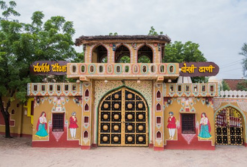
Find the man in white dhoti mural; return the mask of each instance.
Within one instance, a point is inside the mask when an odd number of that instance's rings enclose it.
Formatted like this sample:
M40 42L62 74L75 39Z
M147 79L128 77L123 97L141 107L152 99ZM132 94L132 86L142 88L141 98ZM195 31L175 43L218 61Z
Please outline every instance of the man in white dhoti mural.
M70 118L70 122L69 126L71 137L74 139L76 136L76 128L78 128L76 114L76 112L73 112L71 117Z
M168 124L167 127L169 131L169 137L170 135L169 139L173 140L175 135L176 127L176 119L173 115L173 112L169 112Z

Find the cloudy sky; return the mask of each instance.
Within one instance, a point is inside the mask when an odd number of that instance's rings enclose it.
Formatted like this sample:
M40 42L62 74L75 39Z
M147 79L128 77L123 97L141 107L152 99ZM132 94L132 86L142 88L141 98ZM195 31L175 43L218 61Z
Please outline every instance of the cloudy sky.
M247 0L151 0L147 1L141 0L53 0L16 0L17 4L16 10L21 14L19 21L30 22L31 15L35 11L42 11L46 16L44 21L53 16L64 16L66 20L73 21L76 32L74 39L82 35L107 35L111 32L118 32L119 35L140 35L147 34L152 25L158 32L162 31L170 37L174 41L183 41L181 42L191 41L200 45L200 49L204 54L208 61L212 61L220 66L220 72L217 77L220 79L237 79L242 78L241 58L243 58L239 53L244 43L247 43ZM76 48L79 51L83 48Z

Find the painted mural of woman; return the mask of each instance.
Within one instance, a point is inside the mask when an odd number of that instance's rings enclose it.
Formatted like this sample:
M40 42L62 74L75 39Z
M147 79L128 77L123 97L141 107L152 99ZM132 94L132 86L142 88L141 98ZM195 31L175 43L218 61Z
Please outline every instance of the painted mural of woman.
M48 136L47 129L47 124L46 113L43 111L40 116L37 123L36 129L37 131L35 135L41 138L43 137L47 137Z
M78 128L76 114L76 112L73 112L71 117L70 118L70 122L69 126L71 137L74 139L76 136L76 128Z
M207 114L203 112L201 115L201 117L199 129L200 132L198 136L200 140L201 139L210 139L212 137L210 133L211 132L211 128L210 123L206 115Z
M170 135L169 139L173 140L175 134L176 128L176 118L172 115L174 115L173 112L169 112L168 124L167 127L169 131L169 137Z

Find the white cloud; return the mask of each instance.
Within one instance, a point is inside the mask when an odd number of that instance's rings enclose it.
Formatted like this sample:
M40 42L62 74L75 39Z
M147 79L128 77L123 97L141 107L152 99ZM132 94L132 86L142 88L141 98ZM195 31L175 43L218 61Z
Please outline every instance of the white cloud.
M242 73L240 63L238 65L235 61L239 61L243 58L238 54L244 42L247 42L247 1L245 0L194 0L154 0L150 1L136 0L83 0L58 0L54 1L50 0L17 0L17 9L21 14L20 20L25 21L29 21L33 12L38 10L44 12L45 16L45 20L52 16L60 15L65 17L68 20L73 21L76 32L74 39L82 35L106 35L110 32L118 32L118 34L134 35L135 34L147 34L151 26L154 26L157 31L162 31L166 34L171 37L172 41L192 41L200 44L200 49L204 54L208 61L213 61L219 65L221 69L218 78L242 78Z

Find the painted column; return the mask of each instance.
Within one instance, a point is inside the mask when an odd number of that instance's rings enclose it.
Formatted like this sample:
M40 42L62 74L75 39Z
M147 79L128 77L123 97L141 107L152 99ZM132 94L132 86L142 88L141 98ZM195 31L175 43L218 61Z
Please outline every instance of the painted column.
M93 92L92 91L92 82L84 82L82 85L83 94L82 97L82 121L81 127L82 131L81 135L81 149L90 149L91 147L92 141L91 137L91 133L92 127L91 128L92 119L92 115L91 113L93 112L92 103Z
M153 119L154 141L153 140L154 146L154 150L160 151L158 150L164 150L164 117L163 100L163 88L162 83L156 82L154 82L153 87L153 115L154 115Z

